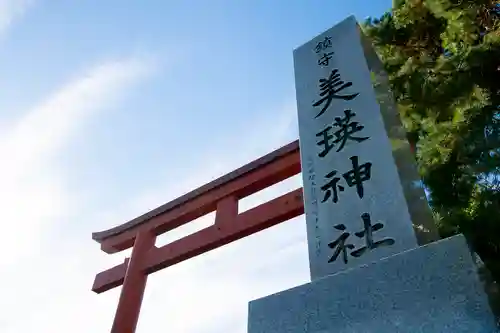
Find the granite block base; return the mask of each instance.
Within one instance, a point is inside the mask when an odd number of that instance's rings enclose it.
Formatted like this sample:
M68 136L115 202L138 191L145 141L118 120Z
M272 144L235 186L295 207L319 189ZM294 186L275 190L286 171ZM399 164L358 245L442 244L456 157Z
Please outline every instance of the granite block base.
M322 278L310 283L249 302L248 333L375 333L404 332L441 333L445 332L462 333L487 333L498 332L495 325L495 320L477 273L477 268L463 236L459 235L414 249L365 265Z

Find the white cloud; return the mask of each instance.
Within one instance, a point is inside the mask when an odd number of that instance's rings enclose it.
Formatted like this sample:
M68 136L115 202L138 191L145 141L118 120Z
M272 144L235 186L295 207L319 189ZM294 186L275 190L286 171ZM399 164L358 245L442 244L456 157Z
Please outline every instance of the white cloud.
M148 72L148 65L136 60L126 60L128 61L110 62L98 66L85 73L58 91L46 101L26 114L3 140L2 148L15 158L12 162L12 171L18 173L25 168L32 168L31 164L42 159L47 160L65 144L70 138L71 133L87 118L111 105L118 94L131 82Z
M65 210L71 209L71 204L68 200L69 196L64 192L60 178L57 174L57 166L50 163L55 155L67 144L73 134L83 127L86 120L98 112L106 109L125 88L148 72L147 65L135 60L126 60L106 63L93 68L60 89L40 105L27 112L9 132L0 135L0 154L2 162L0 166L0 200L5 208L2 211L4 227L13 235L0 245L0 249L16 247L21 250L36 246L36 240L42 231L42 225L64 215Z
M73 287L72 281L78 281L82 273L85 278L85 270L80 267L88 263L75 261L77 253L53 253L53 249L41 245L48 232L53 232L51 239L57 242L57 230L50 229L54 222L66 216L75 205L71 200L74 193L68 191L59 172L55 157L70 141L72 135L84 128L85 121L105 110L133 84L146 76L151 70L148 64L137 60L125 60L108 62L87 70L63 86L39 105L26 112L9 131L0 135L0 198L2 219L1 224L4 237L0 243L0 252L4 254L0 271L2 282L12 287L3 290L2 304L9 307L0 314L0 332L31 332L43 327L42 331L57 331L58 312L67 309L67 303L75 300L68 298ZM67 260L60 261L65 255Z
M130 251L111 256L99 251L98 245L91 240L90 234L69 240L58 231L59 222L79 211L78 194L69 190L57 161L60 154L70 147L73 134L85 132L86 121L109 109L131 85L150 74L151 62L141 60L110 61L92 68L76 76L46 99L19 117L12 128L0 134L0 223L3 233L0 251L3 255L0 271L3 286L0 319L0 332L11 333L38 332L109 332L117 303L120 287L97 296L89 290L95 274L122 260ZM307 279L305 227L299 218L154 274L149 279L137 333L161 330L186 333L246 333L246 314L248 301L295 285ZM243 133L235 140L228 140L228 146L209 151L198 159L205 169L203 173L189 172L198 169L200 165L184 166L185 181L179 182L176 175L139 195L130 196L123 205L103 212L82 212L86 220L103 221L103 228L138 215L232 170L294 139L295 107L288 104L279 110L268 110L269 119L259 119L249 125L247 133ZM0 0L0 37L34 4L36 0ZM252 206L299 186L300 180L296 178L245 201L244 206ZM163 242L192 232L211 217L205 217L164 237Z
M0 314L0 331L10 333L38 331L49 332L109 332L118 299L119 287L98 296L89 290L96 273L121 261L130 251L111 256L99 251L99 246L91 240L90 234L82 235L68 243L64 237L57 239L58 231L53 222L65 217L71 209L78 209L73 202L77 196L67 189L53 162L58 153L71 146L71 135L83 131L85 120L105 110L121 95L126 87L148 73L148 66L136 61L124 61L107 63L94 68L63 87L43 103L26 113L12 130L0 138L0 157L3 162L0 166L0 184L8 184L0 189L0 200L6 208L2 207L3 220L12 237L0 245L10 263L3 268L2 282L12 286L2 294L2 304L8 304L9 310ZM221 332L242 333L246 331L246 314L248 301L304 282L308 277L305 238L305 227L299 218L154 274L149 279L137 333L159 330L188 333L202 333ZM83 212L87 221L102 221L103 228L125 221L180 195L293 140L293 125L296 108L285 105L282 112L271 112L273 119L257 119L237 140L228 140L227 146L209 151L198 159L205 169L203 173L193 173L200 165L186 166L183 171L187 177L180 182L175 174L142 194L129 196L122 206L102 212ZM298 176L292 180L247 200L245 206L253 205L301 185ZM59 246L41 247L44 233L51 233L49 238ZM193 232L197 226L188 224L182 234Z
M8 29L15 19L16 19L25 13L26 10L33 4L34 0L0 0L0 34L4 33Z
M195 333L227 332L232 333L246 332L247 301L293 287L308 280L307 252L305 238L305 225L300 217L172 267L167 268L150 276L144 300L137 332L149 332L160 329L174 332ZM156 188L123 203L120 209L100 213L95 219L109 226L125 221L178 196L288 143L294 139L293 124L296 118L295 108L287 105L280 112L276 109L270 113L275 120L259 119L250 124L247 133L241 133L237 140L228 140L226 146L198 157L203 166L203 173L196 172L200 165L183 168L184 180L179 182L179 175L174 175ZM246 199L241 208L245 209L263 202L301 186L300 175ZM210 215L161 236L159 240L161 245L191 233L213 222ZM94 273L123 261L129 250L112 256L107 255L102 252L94 255L100 259L98 264L94 263ZM105 293L95 298L109 298ZM113 317L110 313L108 327Z

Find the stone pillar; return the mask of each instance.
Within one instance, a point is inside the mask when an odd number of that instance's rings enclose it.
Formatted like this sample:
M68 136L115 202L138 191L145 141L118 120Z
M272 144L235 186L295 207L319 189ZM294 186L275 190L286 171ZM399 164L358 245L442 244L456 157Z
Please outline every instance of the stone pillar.
M368 40L364 36L354 17L350 17L294 50L295 73L300 145L311 279L310 283L250 302L248 333L327 333L362 332L371 333L404 332L496 332L494 320L477 274L477 269L463 235L439 241L438 236L417 171L416 165L403 128L381 63Z

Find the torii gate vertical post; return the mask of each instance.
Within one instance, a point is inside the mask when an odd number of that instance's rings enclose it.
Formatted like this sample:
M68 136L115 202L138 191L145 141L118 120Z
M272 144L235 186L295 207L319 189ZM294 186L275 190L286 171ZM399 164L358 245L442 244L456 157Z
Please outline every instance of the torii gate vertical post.
M153 233L146 231L138 234L135 240L133 249L127 267L116 313L111 333L128 332L134 332L136 328L139 316L147 280L147 274L142 269L142 263L146 257L148 252L154 247L155 243L156 237Z
M300 160L299 145L297 140L226 175L124 224L111 229L93 234L93 239L100 243L103 251L111 254L133 247L131 257L126 259L124 263L97 274L92 289L95 293L101 293L123 284L111 332L116 333L134 333L136 328L148 275L162 269L260 231L300 215L304 214L302 187L287 193L244 212L238 212L238 204L239 200L300 173ZM155 241L157 236L214 211L216 212L214 224L199 231L161 247L155 247Z

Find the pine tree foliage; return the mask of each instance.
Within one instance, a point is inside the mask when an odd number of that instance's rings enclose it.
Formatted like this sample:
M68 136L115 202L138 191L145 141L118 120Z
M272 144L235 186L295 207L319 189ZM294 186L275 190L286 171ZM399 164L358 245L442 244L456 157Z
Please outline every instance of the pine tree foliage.
M429 192L429 200L442 235L447 236L462 232L490 269L496 280L500 282L500 0L398 0L393 2L393 10L377 19L368 19L363 26L365 33L371 38L388 74L402 120L412 142L417 148L417 157L422 178Z

